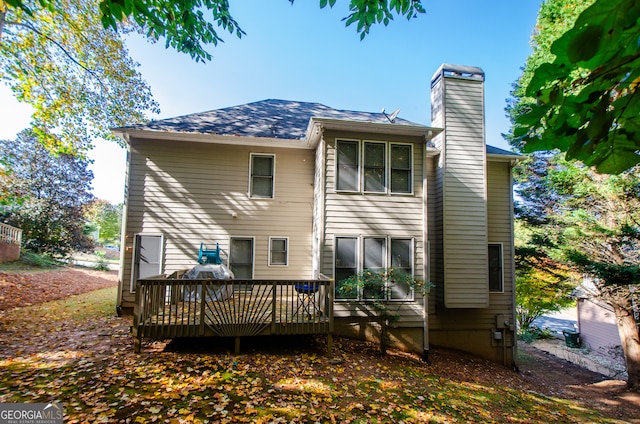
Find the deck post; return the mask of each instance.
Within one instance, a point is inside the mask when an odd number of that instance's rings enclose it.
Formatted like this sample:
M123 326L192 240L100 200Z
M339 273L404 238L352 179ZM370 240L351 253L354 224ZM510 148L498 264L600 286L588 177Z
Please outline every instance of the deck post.
M240 336L236 336L235 339L235 346L234 351L235 355L239 355L240 353Z
M141 353L141 337L138 333L134 339L134 352L137 354Z

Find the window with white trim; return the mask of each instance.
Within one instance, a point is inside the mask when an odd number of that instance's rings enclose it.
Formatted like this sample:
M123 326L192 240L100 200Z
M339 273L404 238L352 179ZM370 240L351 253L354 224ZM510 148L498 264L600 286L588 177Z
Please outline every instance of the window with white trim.
M342 191L359 191L359 141L338 140L337 145L337 162L336 189Z
M274 198L275 162L275 155L261 154L252 154L250 156L250 185L249 189L250 197L255 198Z
M411 145L390 144L390 189L391 193L403 193L408 194L412 192L412 150Z
M378 287L363 287L358 293L347 296L339 290L342 281L363 271L369 270L375 273L391 268L397 273L413 275L414 270L414 238L374 237L335 237L335 267L334 274L336 285L336 299L341 300L413 300L413 289L405 282L387 281L382 290Z
M400 194L411 194L413 190L413 145L407 144L374 141L344 140L338 139L336 143L336 168L335 187L336 191L349 192Z
M409 275L413 275L413 244L414 246L413 239L409 238L390 238L390 259L391 267L397 272ZM407 297L412 296L412 288L405 282L389 281L389 295L390 299L407 299Z
M358 270L357 263L357 247L358 237L337 237L335 240L335 264L334 275L336 284L336 299L357 299L356 293L352 296L342 293L339 289L343 280L357 274Z
M363 176L364 192L386 192L386 143L370 142L364 142L363 147Z
M489 292L504 292L503 261L502 244L489 244L488 247L489 275Z
M284 237L270 237L269 242L270 249L269 256L269 266L288 266L288 238Z

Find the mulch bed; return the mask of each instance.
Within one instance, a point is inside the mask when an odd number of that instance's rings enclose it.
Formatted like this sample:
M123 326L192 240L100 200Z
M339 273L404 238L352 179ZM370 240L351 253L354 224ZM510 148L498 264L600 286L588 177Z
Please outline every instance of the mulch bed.
M70 296L117 285L117 271L106 272L80 268L64 268L59 270L28 273L6 273L0 272L0 311L7 310L17 307L23 307L65 298Z

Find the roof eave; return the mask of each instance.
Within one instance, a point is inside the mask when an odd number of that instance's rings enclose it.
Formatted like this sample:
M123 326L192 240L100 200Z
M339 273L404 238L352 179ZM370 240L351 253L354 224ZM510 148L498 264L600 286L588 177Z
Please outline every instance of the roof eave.
M224 135L200 133L194 133L166 131L143 130L137 129L123 129L118 128L111 130L115 135L120 137L129 145L131 138L142 139L167 140L176 141L215 144L242 145L251 146L272 147L293 148L306 149L310 148L303 139L288 139L264 137L255 137L235 135Z
M509 162L513 165L520 161L524 160L525 158L524 156L516 154L505 154L487 153L486 158L487 156L487 161L498 162Z
M443 131L442 128L429 127L421 125L412 125L388 123L366 122L317 117L312 117L309 122L306 133L306 144L311 148L315 148L322 136L323 131L327 129L344 131L359 132L366 132L382 134L411 136L422 137L425 143Z

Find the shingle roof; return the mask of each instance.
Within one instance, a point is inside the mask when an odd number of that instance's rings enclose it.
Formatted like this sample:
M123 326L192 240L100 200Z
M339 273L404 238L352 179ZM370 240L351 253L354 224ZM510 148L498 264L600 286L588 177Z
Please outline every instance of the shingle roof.
M486 147L486 153L488 154L505 155L520 156L520 154L492 146L488 145Z
M142 130L206 134L228 135L290 139L304 139L309 121L313 117L379 123L390 123L384 114L343 110L337 110L318 103L301 102L271 99L220 109L149 122L145 124L121 128L125 130ZM421 125L396 117L394 124L419 126Z
M274 99L268 99L246 104L154 121L143 124L116 129L125 131L130 130L138 130L198 134L210 134L234 136L260 137L295 140L304 139L311 117L351 121L390 124L389 119L381 112L375 113L334 109L319 103L303 102ZM487 145L487 153L499 155L518 155L514 153ZM393 124L400 125L424 126L401 118L396 118Z

